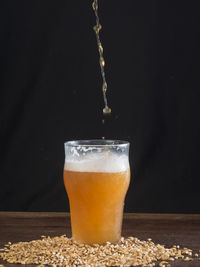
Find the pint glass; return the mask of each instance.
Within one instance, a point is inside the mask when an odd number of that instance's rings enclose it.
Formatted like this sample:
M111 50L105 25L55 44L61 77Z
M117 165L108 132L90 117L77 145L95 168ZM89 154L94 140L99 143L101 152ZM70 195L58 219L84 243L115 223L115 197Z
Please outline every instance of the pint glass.
M65 154L64 177L64 182L69 200L72 232L72 238L79 243L92 244L102 244L106 242L117 243L121 236L124 201L125 197L130 181L129 152L129 143L124 141L110 140L86 140L84 141L70 141L65 143Z

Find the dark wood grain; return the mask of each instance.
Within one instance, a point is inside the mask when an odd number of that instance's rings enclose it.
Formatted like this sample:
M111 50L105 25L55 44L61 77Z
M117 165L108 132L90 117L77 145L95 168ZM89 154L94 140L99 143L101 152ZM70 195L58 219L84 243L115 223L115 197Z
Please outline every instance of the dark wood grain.
M135 236L142 240L150 238L157 243L164 244L169 247L175 244L190 248L197 252L200 250L200 215L165 214L124 214L123 232L123 236ZM35 239L39 239L41 235L48 235L52 237L65 234L69 237L71 236L70 223L70 219L69 214L63 213L32 213L10 212L0 212L0 248L9 241L13 243L20 241L29 241ZM200 267L200 261L196 260L189 262L184 262L179 260L170 265L176 267L196 266ZM0 260L0 263L11 267L20 266L16 264L8 264ZM28 266L34 266L33 264Z

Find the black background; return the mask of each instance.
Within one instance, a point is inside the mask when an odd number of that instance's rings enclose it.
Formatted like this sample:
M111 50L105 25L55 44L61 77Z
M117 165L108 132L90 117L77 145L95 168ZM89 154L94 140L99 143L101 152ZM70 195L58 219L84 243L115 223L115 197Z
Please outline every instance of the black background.
M132 172L131 182L126 200L125 211L132 212L165 212L200 213L200 170L199 166L200 138L200 102L199 12L199 1L100 0L100 20L103 27L101 35L106 63L106 73L108 85L108 100L113 112L111 117L105 119L105 125L102 124L102 115L103 101L101 89L101 80L95 36L92 27L96 23L90 0L48 0L10 1L2 0L0 4L0 59L0 112L1 118L0 137L0 210L21 211L62 211L69 210L68 202L63 183L64 148L63 144L66 140L106 138L127 140L131 142L130 161Z

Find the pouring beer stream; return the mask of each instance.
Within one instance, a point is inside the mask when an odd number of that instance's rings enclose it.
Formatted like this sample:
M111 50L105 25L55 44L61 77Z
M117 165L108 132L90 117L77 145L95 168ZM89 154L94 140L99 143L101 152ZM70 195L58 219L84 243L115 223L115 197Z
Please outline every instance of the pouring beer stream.
M107 84L105 76L105 68L104 70L105 65L105 61L103 55L103 47L100 38L99 33L102 28L101 24L100 23L98 12L98 0L94 0L92 4L92 7L94 11L96 19L96 24L93 28L95 32L96 36L98 49L99 53L99 62L101 70L102 80L103 80L102 87L104 103L105 107L104 106L103 113L104 115L108 115L111 114L111 110L108 106L108 103L106 95L107 89Z

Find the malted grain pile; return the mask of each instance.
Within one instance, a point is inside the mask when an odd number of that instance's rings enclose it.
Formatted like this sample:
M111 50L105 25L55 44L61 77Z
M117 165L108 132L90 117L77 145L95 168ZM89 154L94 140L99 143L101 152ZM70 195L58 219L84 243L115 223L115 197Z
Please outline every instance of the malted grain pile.
M108 242L104 245L100 245L96 244L92 245L88 245L80 244L63 235L58 237L48 237L42 236L40 240L35 240L28 242L22 242L11 244L10 242L4 246L6 247L0 250L0 258L10 263L32 264L36 264L40 266L46 265L55 266L97 266L101 267L106 266L147 266L149 267L154 266L157 261L159 266L166 267L170 266L170 262L178 259L182 259L186 261L193 260L192 255L192 250L186 248L180 249L180 247L175 245L170 248L165 248L165 245L155 244L150 238L146 241L142 241L134 237L122 238L118 244L112 244ZM194 256L196 257L199 255L195 253Z

